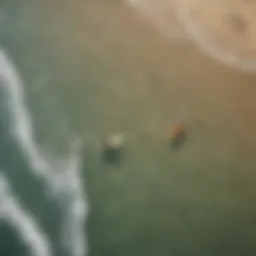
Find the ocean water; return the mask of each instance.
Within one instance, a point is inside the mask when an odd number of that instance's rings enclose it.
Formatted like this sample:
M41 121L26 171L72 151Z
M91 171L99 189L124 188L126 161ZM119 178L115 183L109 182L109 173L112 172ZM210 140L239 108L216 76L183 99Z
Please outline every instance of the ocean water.
M50 255L54 254L58 255L58 251L62 247L67 247L66 250L70 250L77 255L85 255L86 251L86 239L83 226L87 209L87 204L84 198L79 172L81 167L78 148L80 144L79 140L72 141L70 155L65 156L66 159L51 155L50 161L39 148L34 138L32 121L25 104L24 89L20 77L5 52L1 52L2 83L1 88L4 92L3 100L4 106L3 115L1 146L1 168L2 172L1 181L1 216L3 220L8 222L16 228L21 238L27 245L30 249L30 254L41 255ZM31 214L26 210L32 204ZM27 201L22 205L19 199ZM43 220L36 220L43 216ZM44 224L41 229L39 223ZM58 239L60 244L58 250ZM5 119L5 115L10 117ZM55 245L51 245L53 240Z
M31 41L26 36L26 32L33 37L33 31L26 30L16 33L19 28L19 23L24 21L23 16L30 6L28 2L21 5L14 2L5 2L3 6L3 17L1 29L1 40L2 44L1 53L1 131L1 209L0 215L3 225L1 240L1 254L10 255L87 255L87 236L85 232L85 224L88 207L86 196L84 191L85 183L80 173L84 163L80 161L80 148L83 144L83 138L76 137L67 130L63 140L62 130L54 129L46 124L51 121L47 115L42 114L42 109L35 107L39 112L35 112L45 124L42 130L46 135L41 137L43 142L38 140L38 131L29 106L35 106L33 101L29 102L28 98L34 97L28 93L29 89L36 90L34 82L30 83L19 74L19 68L13 62L18 58L23 63L22 52L28 50L28 46L21 43L14 40L21 34L25 42ZM26 249L24 253L21 249L16 249L17 240L9 241L8 233L17 233L19 240ZM54 152L52 145L57 143L58 138L57 133L62 137L63 144L57 147L65 149L60 154ZM49 117L53 119L60 125L63 121L55 110L48 105L51 113ZM29 78L41 79L32 71ZM33 52L27 52L29 56L33 58ZM43 75L45 69L38 71ZM7 222L11 229L5 228ZM38 98L43 98L38 94ZM33 39L30 43L34 44Z
M0 255L39 255L110 256L229 255L255 255L255 170L256 129L255 109L255 75L242 72L238 69L210 58L188 41L166 37L154 26L137 13L129 4L119 1L107 1L9 0L0 3L0 109L1 113L0 176ZM125 154L122 163L116 166L108 166L100 161L99 146L106 135L122 131L125 135ZM170 151L167 145L167 135L171 124L181 117L188 125L188 141L177 151Z

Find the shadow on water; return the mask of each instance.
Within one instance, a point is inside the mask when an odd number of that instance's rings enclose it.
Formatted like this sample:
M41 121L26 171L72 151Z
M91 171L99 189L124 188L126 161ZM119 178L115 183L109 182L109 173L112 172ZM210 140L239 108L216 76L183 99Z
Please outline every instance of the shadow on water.
M107 163L108 164L116 164L120 163L122 157L122 153L120 149L116 149L108 148L110 149L105 149L103 153L102 154L102 161Z
M187 141L187 133L184 131L182 132L174 139L169 142L169 146L174 150L179 150Z

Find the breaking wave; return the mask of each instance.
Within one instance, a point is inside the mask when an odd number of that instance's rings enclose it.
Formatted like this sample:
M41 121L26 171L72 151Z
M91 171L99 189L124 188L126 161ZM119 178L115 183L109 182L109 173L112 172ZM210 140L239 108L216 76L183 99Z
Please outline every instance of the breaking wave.
M56 203L61 203L65 202L65 210L62 231L66 231L61 238L62 243L69 255L76 256L86 256L88 253L88 246L87 237L85 233L85 224L89 209L87 197L85 193L84 183L80 174L81 164L80 153L80 149L83 142L79 139L73 140L70 151L70 155L58 160L58 166L54 165L48 160L35 142L32 121L27 107L25 103L25 94L22 81L19 74L11 60L4 50L0 50L0 73L1 85L8 94L8 99L11 115L11 132L30 165L31 174L41 178L47 187L46 191L50 191L51 195L56 199ZM7 178L2 173L0 176L0 187L1 205L0 218L6 217L17 229L32 250L34 256L52 256L51 244L48 240L46 235L40 230L39 223L37 223L35 218L24 209L12 192Z

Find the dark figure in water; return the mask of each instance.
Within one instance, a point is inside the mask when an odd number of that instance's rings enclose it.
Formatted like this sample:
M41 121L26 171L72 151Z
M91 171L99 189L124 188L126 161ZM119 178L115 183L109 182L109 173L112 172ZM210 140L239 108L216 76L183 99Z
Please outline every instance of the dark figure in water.
M114 135L110 136L103 142L103 143L101 152L103 160L104 161L107 163L117 164L118 163L122 160L121 159L123 148L123 135L119 134Z
M171 130L168 136L169 144L173 149L177 149L184 144L187 138L187 134L186 132L185 125L181 122L176 122L171 128Z

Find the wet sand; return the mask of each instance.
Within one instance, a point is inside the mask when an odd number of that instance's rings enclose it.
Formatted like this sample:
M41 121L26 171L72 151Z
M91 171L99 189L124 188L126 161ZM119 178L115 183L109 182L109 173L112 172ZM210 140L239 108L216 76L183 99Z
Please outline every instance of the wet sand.
M255 19L256 5L254 1L245 1L241 0L231 1L216 1L208 0L204 1L198 0L183 0L179 1L175 0L168 1L164 0L156 1L149 0L139 1L126 1L150 22L154 25L167 36L191 40L208 55L231 66L237 67L241 70L251 71L255 71L256 67L255 56Z
M26 37L38 30L37 45L38 49L29 49L30 54L41 49L43 58L50 73L48 82L43 85L51 96L66 114L75 134L83 135L88 139L85 155L87 166L85 172L92 211L88 225L89 244L91 255L98 256L189 255L255 255L256 250L255 237L255 178L256 121L255 114L256 76L252 73L241 72L209 57L190 41L176 40L163 36L155 26L148 22L131 7L118 1L88 1L82 3L78 1L63 4L37 1L28 12L23 14L29 22L19 24L21 31L27 31ZM108 167L99 161L98 146L107 133L124 132L127 138L125 158L122 164L116 167ZM177 151L168 150L166 137L171 123L182 116L188 124L188 138L184 146ZM25 77L31 72L33 61L23 54L24 63L22 70ZM27 23L36 26L36 30L28 28ZM33 14L33 10L38 10L37 16ZM35 84L31 82L31 91Z

